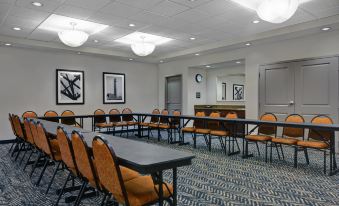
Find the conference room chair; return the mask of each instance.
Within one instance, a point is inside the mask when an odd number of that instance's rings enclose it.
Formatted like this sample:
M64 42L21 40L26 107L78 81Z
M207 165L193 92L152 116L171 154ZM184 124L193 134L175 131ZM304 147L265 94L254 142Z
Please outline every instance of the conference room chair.
M133 113L131 109L130 108L126 108L122 110L122 114L125 114L122 117L122 121L126 123L127 124L126 129L127 127L126 133L127 131L127 137L129 137L129 127L132 126L135 130L135 126L139 124L138 123L134 118L132 114Z
M152 177L148 175L144 176L139 175L138 177L126 181L123 177L124 173L121 169L121 167L112 146L108 145L107 141L97 135L93 140L92 147L93 145L93 153L97 168L98 174L102 188L105 193L103 200L101 205L104 205L109 199L105 199L112 194L115 201L120 204L128 206L134 206L149 205L157 203L159 199L158 194L159 186L154 184ZM170 184L165 182L162 185L164 199L170 202L173 195L173 186Z
M297 146L295 149L295 167L297 167L297 162L298 148L302 149L303 150L310 149L320 151L324 153L324 167L323 170L325 175L326 173L327 168L326 161L327 155L327 151L331 152L330 151L334 145L331 145L331 138L334 138L335 133L332 131L326 131L314 129L309 129L308 137L307 140L299 141L297 142ZM325 115L318 115L311 120L311 123L316 124L333 124L333 120L329 117ZM330 161L331 165L334 160L333 164L336 165L336 161L335 157L330 155Z
M272 154L273 146L276 148L277 154L280 160L279 149L280 148L282 156L282 159L284 159L284 153L282 145L289 146L294 148L297 147L297 142L304 139L304 135L305 131L304 128L288 127L283 127L282 136L283 137L276 137L272 138L271 143L271 151L270 158L272 161ZM305 121L303 117L301 115L297 114L291 114L286 117L285 120L286 123L304 123ZM305 157L308 164L309 164L307 149L304 150L305 154Z
M11 156L13 157L16 152L15 160L15 162L18 158L20 154L24 149L25 151L26 141L24 131L24 130L21 123L20 117L16 115L13 115L12 118L13 125L14 127L15 133L17 136L17 140L18 140L12 152Z
M159 121L154 123L150 123L148 127L149 129L149 133L152 133L152 130L157 130L158 136L158 141L160 141L161 137L161 131L160 124L164 130L166 128L163 128L169 126L169 117L166 117L169 115L169 111L167 109L163 109L161 112L161 115L163 116L160 116ZM168 136L170 136L169 131L170 130L167 130Z
M191 134L194 141L194 148L196 148L196 134L195 136L196 129L203 128L204 128L205 124L204 120L196 119L194 119L193 122L193 127L185 127L181 129L183 142L184 142L185 134L186 133L187 133ZM205 112L198 112L194 115L197 117L206 117Z
M15 138L15 139L10 148L8 152L11 153L12 149L16 147L19 140L18 138L19 138L16 132L13 121L13 117L14 115L9 113L9 117L8 118L11 126L12 132Z
M220 143L221 148L223 149L225 154L227 154L227 143L228 141L229 149L229 153L230 151L230 142L236 142L238 149L240 152L240 148L237 141L236 137L234 135L236 134L232 134L232 130L234 125L225 123L226 122L214 121L214 124L213 122L209 123L210 135L210 141L211 143L214 138L218 138ZM225 118L228 119L237 119L238 117L237 113L235 112L230 112L226 114Z
M219 126L219 122L211 120L207 120L209 121L203 121L201 125L195 126L194 137L193 135L194 144L194 148L196 148L196 141L197 137L202 136L204 139L209 151L211 151L211 144L210 137L211 139L210 133L211 129L210 128L214 129ZM208 116L211 118L220 118L220 113L218 112L213 112Z
M262 124L262 125L257 126L249 132L249 134L245 136L245 140L246 146L245 148L246 152L246 156L248 153L248 147L249 143L255 143L257 148L258 154L260 157L260 150L258 144L259 143L263 143L265 146L265 162L267 162L267 156L268 144L272 139L272 138L277 136L277 127L273 125ZM260 118L261 121L266 121L275 122L277 121L277 117L272 113L265 113L267 114L263 114ZM251 134L257 129L257 134L255 135Z
M72 116L75 116L75 113L73 111L69 110L64 110L66 111L62 112L61 116L67 118L61 118L61 123L64 124L77 127L82 127L76 120L76 118Z
M30 123L34 120L30 120L26 118L24 120L24 125L26 137L26 140L29 144L30 149L30 153L27 159L24 167L23 170L25 170L28 165L33 163L34 162L30 162L31 158L34 153L36 153L36 148L34 140L33 133L31 129L31 127ZM22 159L21 161L23 161L24 155Z
M176 143L176 134L178 133L180 139L180 120L181 112L177 110L174 110L172 113L173 116L176 116L169 119L169 123L168 127L167 125L160 126L160 129L165 129L170 130L169 134L170 134L168 141L169 143L173 143L174 140Z
M36 118L39 116L33 111L27 111L22 114L22 118Z
M75 206L79 205L84 195L86 196L90 196L95 195L96 191L100 191L100 186L96 171L95 164L89 152L90 150L86 143L83 139L83 136L79 133L73 130L71 138L71 142L74 153L74 158L79 172L79 176L82 182L82 184L78 195L75 201ZM85 194L85 191L89 189L95 192Z
M58 142L60 150L61 155L62 163L64 166L68 171L68 175L60 191L59 192L58 198L55 205L59 205L58 204L62 196L66 191L69 192L75 191L80 189L80 187L74 185L74 181L79 178L79 173L75 160L74 152L72 146L70 138L68 136L62 127L58 127L57 130L57 136L56 138ZM67 184L71 181L72 182L72 186L67 188ZM70 199L69 196L68 199Z
M105 129L108 130L113 127L113 124L111 123L107 123L106 116L99 116L101 115L105 115L105 112L101 109L97 109L96 111L95 109L94 116L94 130L95 132L97 128L98 129L100 133L101 129Z
M151 116L149 122L145 122L145 120L144 120L138 124L140 125L142 134L141 134L143 137L143 132L146 127L148 134L147 136L149 140L150 134L149 125L152 124L157 124L159 121L159 116ZM160 114L160 110L158 109L154 109L152 112L153 115L158 115Z
M57 118L52 118L54 117L58 117L58 113L52 110L48 110L50 111L46 111L44 115L44 117L51 117L45 120L47 120L52 122L56 122L59 123L59 119Z
M122 119L120 115L120 111L116 109L111 109L109 112L109 114L112 116L109 116L109 124L113 125L112 126L113 131L113 135L115 135L117 130L116 129L120 127L120 135L122 134L124 127L127 127L127 123L122 121Z
M38 141L40 146L41 152L41 156L44 157L44 165L41 171L38 179L35 185L39 187L39 185L47 167L47 166L51 165L52 167L55 163L55 167L54 172L50 181L47 188L46 193L47 194L50 188L50 187L54 180L56 173L60 170L61 160L61 155L59 145L57 140L55 139L49 139L46 131L43 125L44 124L37 122L36 127L38 137Z

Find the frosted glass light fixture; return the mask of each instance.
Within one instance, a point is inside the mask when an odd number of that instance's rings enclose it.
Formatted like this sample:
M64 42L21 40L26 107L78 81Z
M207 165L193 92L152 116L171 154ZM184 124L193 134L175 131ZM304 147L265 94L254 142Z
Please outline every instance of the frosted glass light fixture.
M58 32L59 39L66 45L72 47L78 47L84 44L87 40L89 36L86 32L75 30L76 23L72 22L73 23L70 23L73 28L72 30L65 30Z
M298 8L299 4L299 0L264 0L259 6L257 10L257 13L260 18L265 21L273 23L282 23L286 21L292 17L294 15Z
M131 48L134 53L139 56L147 56L152 53L155 49L155 45L151 43L149 43L142 41L143 42L131 44Z

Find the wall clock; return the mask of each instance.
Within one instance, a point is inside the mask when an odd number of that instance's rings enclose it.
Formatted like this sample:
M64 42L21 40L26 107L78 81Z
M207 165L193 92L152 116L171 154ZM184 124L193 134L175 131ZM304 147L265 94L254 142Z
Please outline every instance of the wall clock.
M200 74L196 74L195 79L197 83L201 83L203 79L203 76Z

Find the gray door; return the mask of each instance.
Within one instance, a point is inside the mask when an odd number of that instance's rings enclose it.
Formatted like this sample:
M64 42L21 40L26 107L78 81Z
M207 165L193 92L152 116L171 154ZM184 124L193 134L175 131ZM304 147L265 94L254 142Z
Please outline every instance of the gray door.
M181 111L182 109L182 77L181 75L177 75L177 76L166 77L166 90L165 107L170 111L177 110Z
M306 121L310 121L315 115L319 114L323 114L331 116L335 121L337 116L338 94L338 60L337 56L332 58L327 58L311 60L304 61L296 63L295 78L295 112L303 115Z
M284 63L282 64L268 65L260 67L259 86L259 100L260 114L268 113L273 113L277 116L279 120L284 120L287 115L294 112L294 107L293 103L294 99L294 85L293 64Z

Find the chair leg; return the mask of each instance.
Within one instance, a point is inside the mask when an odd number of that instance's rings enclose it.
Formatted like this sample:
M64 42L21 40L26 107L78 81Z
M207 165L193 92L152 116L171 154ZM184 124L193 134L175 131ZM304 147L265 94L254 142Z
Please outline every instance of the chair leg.
M13 148L16 143L17 139L15 139L15 140L12 144L8 152L8 153L12 153L11 152Z
M61 163L61 161L59 162L58 163L56 167L52 177L45 193L46 194L48 194L48 192L54 180L56 174L58 170Z
M307 148L304 148L304 152L307 165L309 165L309 160Z
M66 187L69 180L71 176L71 172L70 171L63 186L60 192L56 203L54 204L57 206L63 194L64 190Z
M37 182L36 182L35 186L39 186L39 185L44 174L49 162L49 160L50 159L46 158L45 163L43 167Z
M285 159L284 154L283 148L281 144L280 145L282 156L283 161Z
M324 152L324 174L326 174L326 168L327 170L326 165L326 149Z
M22 143L22 144L18 151L17 150L17 154L15 158L15 162L17 160L20 154L20 153L24 147L25 145L25 143Z
M275 143L271 142L270 147L270 162L272 162L272 158L273 154L272 155L273 150L272 152L273 148L273 144L274 144L276 148L277 148ZM279 157L279 159L280 159L280 158Z
M15 152L18 152L20 148L20 145L21 143L19 139L15 144L15 145L12 151L11 156L12 158L14 156Z
M40 152L38 151L39 154L38 157L33 166L30 174L30 176L31 178L36 168L38 163L42 156Z
M211 153L211 145L212 139L211 135L209 135L209 139L208 144L209 150Z
M297 168L298 160L297 161L298 151L298 147L295 147L294 156L294 167Z
M258 142L255 142L256 144L257 149L259 157L260 156L261 156L258 144Z
M196 133L193 134L194 148L196 148Z
M19 163L19 165L21 165L23 161L26 154L27 154L28 149L27 147Z
M87 187L87 183L85 180L82 185L79 193L76 199L74 206L76 206L80 205L81 200L83 195L85 191L86 185Z
M269 161L268 160L268 154L267 156L268 150L268 145L266 140L265 145L265 162Z
M24 172L26 168L29 163L30 159L34 152L34 151L33 147L32 150L27 160L23 169Z

